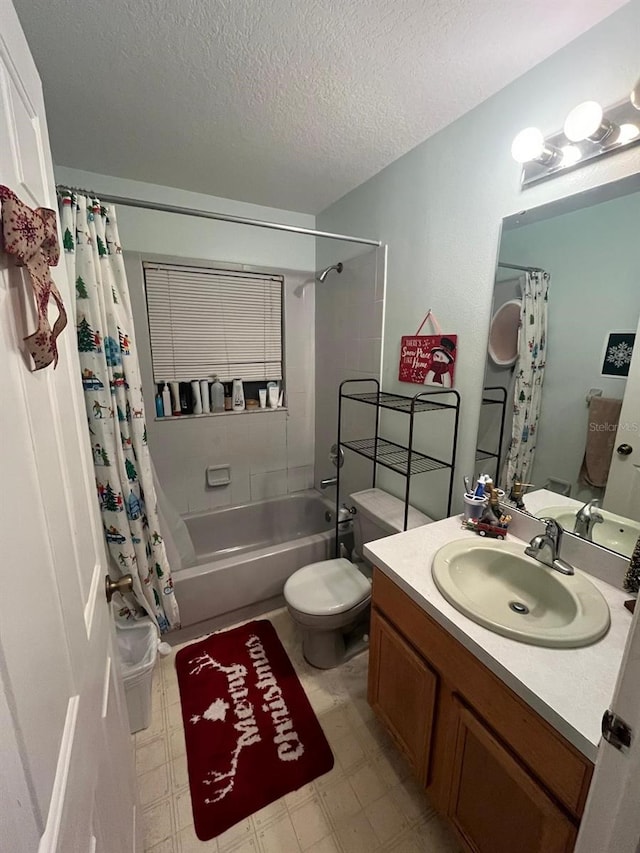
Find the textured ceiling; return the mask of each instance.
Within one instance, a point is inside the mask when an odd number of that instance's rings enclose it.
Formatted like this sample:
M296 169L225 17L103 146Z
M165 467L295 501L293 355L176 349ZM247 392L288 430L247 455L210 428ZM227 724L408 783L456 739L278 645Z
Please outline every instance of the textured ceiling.
M617 0L306 0L46 0L14 0L43 79L54 158L57 164L315 214L624 4Z

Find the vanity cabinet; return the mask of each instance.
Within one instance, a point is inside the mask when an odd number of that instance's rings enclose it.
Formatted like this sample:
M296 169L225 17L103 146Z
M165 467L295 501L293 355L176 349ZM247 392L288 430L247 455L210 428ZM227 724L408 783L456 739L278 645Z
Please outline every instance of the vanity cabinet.
M447 814L458 833L473 851L491 851L495 853L565 853L572 850L575 844L576 830L573 824L538 783L479 719L461 703L456 702L456 746L451 769L451 787Z
M399 634L384 619L373 617L370 632L370 647L369 702L377 715L408 759L416 775L420 778L426 778L435 713L437 682L437 676Z
M435 808L447 818L467 852L480 853L568 853L573 849L594 765L384 574L374 571L368 697L374 711L409 760L415 774Z

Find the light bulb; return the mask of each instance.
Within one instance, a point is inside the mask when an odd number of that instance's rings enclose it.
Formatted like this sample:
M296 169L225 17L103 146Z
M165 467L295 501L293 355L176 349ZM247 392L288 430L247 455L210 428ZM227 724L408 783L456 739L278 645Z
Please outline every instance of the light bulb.
M530 127L519 132L514 139L512 144L511 151L513 157L517 162L522 164L537 159L544 152L544 136L538 128Z
M617 138L616 142L623 145L637 138L640 134L640 128L634 124L630 123L625 123L620 126L618 138Z
M586 101L575 107L568 115L565 121L564 128L565 137L573 142L578 142L591 137L597 133L602 124L603 114L602 107L595 101Z
M574 165L582 158L582 153L579 147L575 145L568 145L561 148L562 156L561 165L565 167Z

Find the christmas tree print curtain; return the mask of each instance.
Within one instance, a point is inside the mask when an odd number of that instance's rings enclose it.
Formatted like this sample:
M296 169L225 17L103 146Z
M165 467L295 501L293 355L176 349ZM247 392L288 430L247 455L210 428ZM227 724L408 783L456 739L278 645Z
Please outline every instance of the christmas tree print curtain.
M527 272L523 278L523 295L521 312L518 360L515 367L514 404L511 442L506 461L505 482L510 485L516 480L528 481L534 460L537 441L537 429L540 417L542 392L546 359L547 320L549 274L542 272Z
M77 339L94 466L98 498L108 550L116 574L133 574L134 595L122 597L121 617L136 616L142 607L157 623L162 633L179 626L179 614L164 544L159 529L155 492L148 449L141 381L128 288L114 210L82 195L66 195L60 198L61 225L68 273L75 286Z

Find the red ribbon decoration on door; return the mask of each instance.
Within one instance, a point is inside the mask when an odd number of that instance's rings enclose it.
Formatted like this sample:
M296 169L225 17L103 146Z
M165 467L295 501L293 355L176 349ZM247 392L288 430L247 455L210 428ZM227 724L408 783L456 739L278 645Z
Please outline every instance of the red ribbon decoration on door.
M0 185L0 197L4 251L16 257L18 266L26 266L32 284L38 316L38 325L36 331L24 339L34 362L34 370L40 370L53 362L54 370L58 361L57 338L67 324L67 315L59 292L51 277L49 266L56 266L59 260L59 247L56 229L56 211L45 208L30 209L7 187ZM52 330L48 318L48 305L51 296L54 300L58 309L58 315Z

